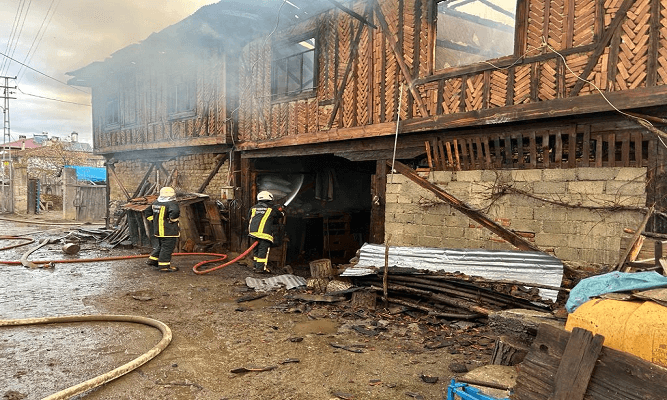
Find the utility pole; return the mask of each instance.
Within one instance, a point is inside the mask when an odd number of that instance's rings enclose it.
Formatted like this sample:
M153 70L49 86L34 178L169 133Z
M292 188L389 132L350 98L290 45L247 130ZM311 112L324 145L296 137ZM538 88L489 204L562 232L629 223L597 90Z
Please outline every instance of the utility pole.
M0 87L3 101L3 144L0 173L0 212L5 213L14 213L13 178L13 165L10 148L11 138L11 133L9 107L9 100L16 98L11 96L15 94L16 86L9 86L10 80L16 80L16 77L0 76L0 80L4 83Z

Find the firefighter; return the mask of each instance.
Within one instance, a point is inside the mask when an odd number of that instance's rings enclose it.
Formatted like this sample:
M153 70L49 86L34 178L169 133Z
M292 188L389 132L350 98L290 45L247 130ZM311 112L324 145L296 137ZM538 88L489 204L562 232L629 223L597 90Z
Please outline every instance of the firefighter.
M284 216L282 208L275 207L272 203L274 198L272 193L268 191L261 191L257 196L258 203L251 208L248 215L249 225L248 231L251 238L258 241L258 245L253 250L254 271L259 273L270 272L267 266L270 248L274 240L272 232L273 224Z
M146 263L157 268L162 272L172 272L179 271L177 267L171 265L171 260L172 254L180 234L178 221L180 214L180 210L176 199L175 190L171 187L162 187L158 198L147 211L148 214L147 219L152 222L154 239L153 244L153 250Z

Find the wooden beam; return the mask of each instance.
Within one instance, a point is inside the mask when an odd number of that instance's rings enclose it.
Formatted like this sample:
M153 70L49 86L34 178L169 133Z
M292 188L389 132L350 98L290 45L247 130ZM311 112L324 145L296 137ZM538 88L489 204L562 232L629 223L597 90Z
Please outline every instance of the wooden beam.
M349 59L339 87L335 95L333 110L327 125L327 130L331 129L337 115L345 88L346 88L350 73L357 57L359 44L363 30L363 26L361 23L358 28L350 49ZM368 4L366 10L366 14L369 14L370 4Z
M197 193L203 193L206 188L208 185L218 172L219 170L227 159L227 153L222 153L224 154L219 155L219 159L218 161L205 180L202 184L198 189Z
M633 236L626 250L619 260L619 261L615 269L621 271L624 265L628 259L633 250L633 246L640 241L641 234L648 222L653 213L655 206L651 206L647 212L645 217Z
M580 76L581 79L587 80L594 67L597 65L599 58L603 53L605 49L608 45L612 37L626 17L627 12L634 3L635 0L624 0L615 15L590 57ZM578 80L574 87L570 93L570 97L577 96L579 92L583 87L585 83L583 80Z
M583 400L587 388L594 368L603 346L604 337L600 335L594 335L589 331L575 327L573 330L564 352L555 378L554 391L551 400Z
M350 9L346 7L342 4L339 2L335 0L329 0L329 2L330 2L343 11L364 24L374 29L377 29L377 26L372 23L366 18L362 16Z
M126 201L127 199L128 201L132 198L129 193L126 189L117 175L115 171L114 165L108 162L107 166L107 170L109 171L116 181L118 185L126 197Z
M139 194L144 184L152 172L155 166L155 164L151 164L149 168L140 182L137 187L132 197L132 198L136 198Z
M542 251L537 247L525 239L506 229L455 197L421 177L413 170L409 167L397 161L394 163L394 169L422 187L434 193L438 198L443 200L468 217L491 231L521 250L532 251ZM387 164L391 167L391 164L388 160Z
M400 68L410 91L420 110L422 117L427 117L429 114L420 95L415 86L411 71L410 71L403 58L402 50L398 46L398 42L389 29L387 22L378 0L373 0L375 4L375 11L377 14L379 22L382 28L382 32L389 42L391 46Z

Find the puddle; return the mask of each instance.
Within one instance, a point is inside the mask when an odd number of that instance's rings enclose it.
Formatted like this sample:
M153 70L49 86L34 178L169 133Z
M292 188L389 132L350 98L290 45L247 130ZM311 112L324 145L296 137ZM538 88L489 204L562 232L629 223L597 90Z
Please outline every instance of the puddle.
M311 320L295 324L293 330L295 334L332 334L337 332L339 324L334 321L327 319L323 319L319 320Z

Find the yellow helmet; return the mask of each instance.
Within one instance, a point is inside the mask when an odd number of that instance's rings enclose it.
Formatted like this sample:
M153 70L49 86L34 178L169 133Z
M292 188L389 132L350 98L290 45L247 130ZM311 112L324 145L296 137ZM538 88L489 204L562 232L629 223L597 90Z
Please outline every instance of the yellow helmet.
M258 201L272 201L274 198L272 193L268 191L262 191L258 193L257 198Z
M160 189L160 193L159 193L161 197L174 197L175 195L175 190L171 187L164 187Z

